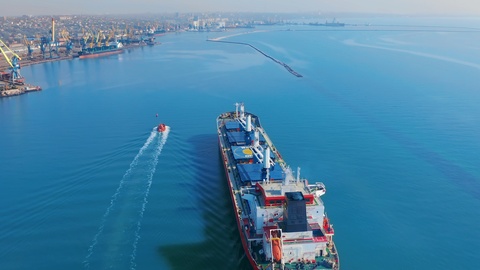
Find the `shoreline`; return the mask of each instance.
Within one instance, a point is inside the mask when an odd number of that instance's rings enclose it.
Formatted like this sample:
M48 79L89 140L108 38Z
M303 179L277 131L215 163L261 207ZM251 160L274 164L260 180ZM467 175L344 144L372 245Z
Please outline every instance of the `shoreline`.
M43 87L34 85L27 83L23 83L25 84L17 85L13 88L7 87L4 89L0 89L0 98L16 96L28 93L33 92L41 91ZM20 67L24 67L38 64L42 64L52 62L68 60L72 60L78 57L74 57L79 53L77 51L71 55L65 56L60 56L53 58L40 58L42 54L37 54L30 59L25 59L28 57L24 56L24 60L19 60ZM8 65L7 61L2 61L4 62L0 62L0 73L9 73L10 66ZM133 45L128 45L124 46L122 51L134 48L141 47L149 45L150 44L137 44ZM0 80L0 82L4 83L9 86L9 82ZM154 44L156 45L162 44L158 42Z
M32 57L32 59L28 59L27 60L28 56L22 56L24 60L20 60L19 63L21 67L29 66L39 64L58 61L76 59L75 55L78 55L78 51L76 51L71 54L73 55L65 56L60 56L52 58L41 58L41 53L35 53L35 56ZM9 64L5 61L1 61L0 64L0 72L7 72L10 68ZM152 46L148 44L136 44L134 45L125 45L123 46L123 50L146 46ZM153 45L159 45L162 43L158 42Z

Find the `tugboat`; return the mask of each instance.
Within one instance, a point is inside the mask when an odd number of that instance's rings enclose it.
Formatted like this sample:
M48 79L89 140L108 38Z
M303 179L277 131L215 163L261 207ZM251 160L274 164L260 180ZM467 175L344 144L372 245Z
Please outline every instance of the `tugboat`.
M164 132L166 129L166 125L163 123L162 123L158 125L157 130L159 132Z
M259 117L251 113L245 112L243 103L236 103L236 110L223 113L217 118L217 129L220 153L225 172L236 219L237 226L245 253L253 269L258 270L291 270L302 269L306 270L321 269L340 270L339 256L333 239L334 231L333 226L326 215L324 201L320 198L326 191L325 185L321 182L310 181L300 177L300 167L295 178L293 171L284 160L279 151L268 136L261 124Z

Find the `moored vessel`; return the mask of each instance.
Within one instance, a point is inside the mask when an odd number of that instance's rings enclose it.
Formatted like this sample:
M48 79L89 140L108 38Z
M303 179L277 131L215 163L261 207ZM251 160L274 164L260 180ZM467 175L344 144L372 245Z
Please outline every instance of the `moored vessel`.
M325 208L321 197L326 191L324 184L320 182L311 183L306 179L300 177L300 168L298 168L295 177L292 169L286 164L281 155L261 125L259 118L253 114L245 112L243 103L236 104L236 111L222 113L217 119L217 128L220 151L236 218L237 226L245 253L253 269L339 269L340 265L338 253L333 240L334 230L325 212Z
M112 42L107 45L100 46L94 47L87 47L82 49L82 51L78 52L78 56L80 59L89 58L93 58L105 56L110 55L123 53L123 44L120 42Z

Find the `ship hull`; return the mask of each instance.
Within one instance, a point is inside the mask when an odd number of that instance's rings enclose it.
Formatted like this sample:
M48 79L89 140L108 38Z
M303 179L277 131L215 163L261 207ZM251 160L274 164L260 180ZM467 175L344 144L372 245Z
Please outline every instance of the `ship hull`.
M79 57L81 59L92 58L96 58L111 55L119 54L123 53L123 49L115 49L117 50L104 51L89 53L80 54Z
M219 146L220 154L222 158L222 162L224 169L229 189L230 198L233 205L233 212L236 217L237 230L238 230L242 245L243 248L251 266L252 266L254 270L260 270L260 269L251 254L245 235L243 235L243 231L241 221L238 217L239 208L237 206L235 202L234 188L232 180L228 171L227 164L229 164L224 161L228 159L223 151L222 152L221 146L222 144L219 136Z

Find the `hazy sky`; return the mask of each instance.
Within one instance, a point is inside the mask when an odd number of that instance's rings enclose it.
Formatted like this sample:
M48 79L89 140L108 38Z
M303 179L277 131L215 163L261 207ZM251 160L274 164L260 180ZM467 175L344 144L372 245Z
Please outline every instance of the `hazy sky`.
M148 13L181 12L225 11L260 12L350 12L408 14L446 14L459 15L463 14L480 15L480 1L476 0L366 0L362 1L356 0L18 0L14 1L0 0L0 16L32 15L92 14L107 14Z

